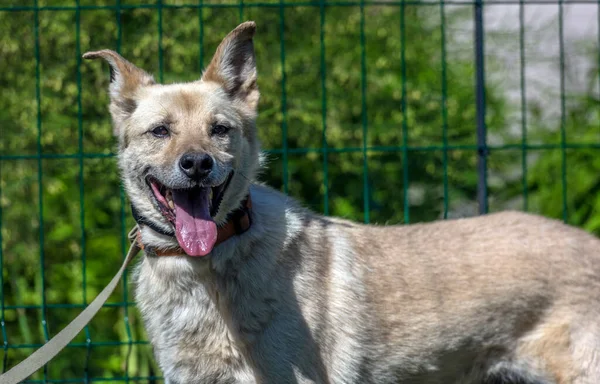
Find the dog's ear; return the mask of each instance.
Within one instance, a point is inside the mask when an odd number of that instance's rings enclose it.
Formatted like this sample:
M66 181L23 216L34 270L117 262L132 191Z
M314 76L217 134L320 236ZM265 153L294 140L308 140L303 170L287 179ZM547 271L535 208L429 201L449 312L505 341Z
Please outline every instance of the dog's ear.
M107 61L110 66L110 80L109 91L111 103L110 110L113 120L115 134L118 134L119 129L122 124L133 112L137 106L136 99L136 93L140 87L153 84L155 83L152 76L134 65L112 50L99 50L101 51L88 52L83 55L83 59L92 59L101 58Z
M252 40L256 29L256 24L252 20L241 24L227 35L218 47L210 63L204 72L201 81L208 82L215 82L221 85L230 97L244 101L248 106L254 110L257 106L259 97L259 93L257 85L257 75L254 49Z

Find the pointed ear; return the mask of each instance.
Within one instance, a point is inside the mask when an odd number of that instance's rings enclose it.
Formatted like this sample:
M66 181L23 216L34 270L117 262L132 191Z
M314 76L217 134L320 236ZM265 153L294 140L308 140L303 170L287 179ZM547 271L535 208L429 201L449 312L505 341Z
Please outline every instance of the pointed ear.
M257 75L255 57L253 43L252 39L256 29L256 25L252 20L241 24L227 35L218 47L210 63L204 72L201 80L205 82L214 82L220 84L231 97L244 101L251 109L256 109L258 103L259 95L257 84Z
M136 97L136 93L140 87L150 85L155 83L152 76L137 67L112 50L99 50L101 51L88 52L83 55L83 59L94 59L101 58L107 61L110 66L110 80L109 91L111 103L110 110L113 119L114 133L118 134L119 129L122 124L133 112L137 106Z

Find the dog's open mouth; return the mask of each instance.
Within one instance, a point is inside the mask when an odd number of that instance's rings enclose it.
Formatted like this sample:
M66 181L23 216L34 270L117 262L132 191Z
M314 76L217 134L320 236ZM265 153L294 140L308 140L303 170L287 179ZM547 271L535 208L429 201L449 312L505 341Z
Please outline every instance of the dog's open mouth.
M160 211L169 222L174 225L176 237L179 244L186 253L191 256L204 256L211 252L217 240L217 225L212 218L217 214L225 192L233 175L232 171L222 184L212 187L197 187L186 189L169 189L152 176L148 176L146 180L152 191Z

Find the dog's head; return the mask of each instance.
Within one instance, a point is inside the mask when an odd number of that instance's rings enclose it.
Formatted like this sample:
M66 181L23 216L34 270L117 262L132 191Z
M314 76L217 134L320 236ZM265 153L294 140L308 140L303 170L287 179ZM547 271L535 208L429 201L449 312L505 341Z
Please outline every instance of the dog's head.
M109 50L85 53L84 58L103 58L110 64L110 110L115 131L119 138L119 164L126 189L134 207L146 220L166 233L173 233L179 244L189 256L205 256L213 249L217 236L217 227L226 221L228 213L238 208L248 191L249 183L253 180L259 164L259 147L256 135L255 122L259 97L255 59L252 39L256 28L254 22L247 22L240 25L225 37L199 81L189 83L162 85L155 82L151 76L114 52Z

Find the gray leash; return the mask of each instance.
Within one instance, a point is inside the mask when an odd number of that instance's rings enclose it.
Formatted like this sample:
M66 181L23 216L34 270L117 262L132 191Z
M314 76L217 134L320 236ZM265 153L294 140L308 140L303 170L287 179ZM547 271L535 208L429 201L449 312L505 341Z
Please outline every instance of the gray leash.
M128 235L131 245L123 264L110 282L94 300L68 325L45 344L23 361L0 376L0 384L16 384L26 379L50 361L73 340L94 317L108 299L118 284L127 266L139 252L141 250L135 238L139 227L135 226Z

